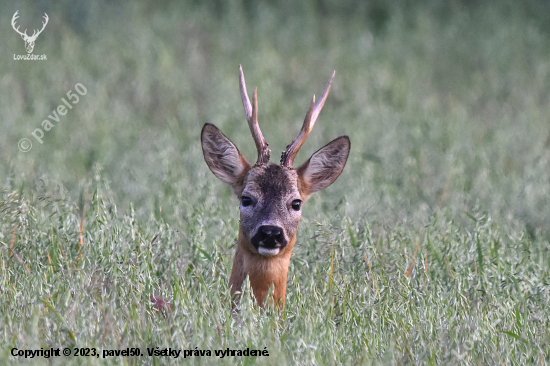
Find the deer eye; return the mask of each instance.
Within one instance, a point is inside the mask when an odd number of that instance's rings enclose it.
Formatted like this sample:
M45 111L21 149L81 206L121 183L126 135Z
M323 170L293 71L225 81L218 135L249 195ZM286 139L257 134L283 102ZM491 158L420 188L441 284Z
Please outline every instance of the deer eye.
M293 210L298 211L302 208L301 207L302 201L298 199L295 200L291 202L293 203L291 205Z
M253 201L250 197L244 196L242 196L241 199L241 203L243 207L246 207L252 205Z

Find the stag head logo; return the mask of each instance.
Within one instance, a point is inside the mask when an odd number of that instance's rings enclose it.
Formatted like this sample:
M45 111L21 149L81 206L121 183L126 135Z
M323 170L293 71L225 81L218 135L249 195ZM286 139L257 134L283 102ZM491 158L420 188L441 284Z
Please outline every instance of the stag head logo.
M34 48L35 42L38 36L44 29L47 24L49 19L46 13L43 17L45 21L43 23L42 29L38 30L34 29L32 36L28 36L26 32L27 30L23 32L20 31L18 25L16 28L16 20L19 16L17 10L12 19L11 23L13 28L16 32L20 34L25 43L25 47L28 54L32 53Z

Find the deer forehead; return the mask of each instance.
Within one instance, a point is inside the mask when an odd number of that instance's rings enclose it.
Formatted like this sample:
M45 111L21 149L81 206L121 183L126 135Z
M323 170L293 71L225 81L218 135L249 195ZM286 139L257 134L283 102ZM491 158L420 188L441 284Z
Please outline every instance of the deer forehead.
M257 165L251 168L246 177L243 193L253 194L268 201L275 200L288 199L291 197L296 198L300 198L298 183L298 177L295 170L275 164Z

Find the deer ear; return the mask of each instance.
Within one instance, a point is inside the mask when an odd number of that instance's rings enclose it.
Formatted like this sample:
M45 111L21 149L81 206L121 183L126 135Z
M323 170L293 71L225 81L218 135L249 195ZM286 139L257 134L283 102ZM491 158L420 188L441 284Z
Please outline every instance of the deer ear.
M201 134L201 141L205 161L212 172L215 176L227 184L231 185L236 194L240 194L239 189L242 190L243 179L246 173L251 167L247 160L242 156L237 148L217 127L208 123L204 125Z
M327 187L335 181L342 171L346 163L350 149L350 141L348 136L341 136L331 142L313 154L308 161L304 163L297 169L300 185L300 191L304 200L306 200L313 193Z

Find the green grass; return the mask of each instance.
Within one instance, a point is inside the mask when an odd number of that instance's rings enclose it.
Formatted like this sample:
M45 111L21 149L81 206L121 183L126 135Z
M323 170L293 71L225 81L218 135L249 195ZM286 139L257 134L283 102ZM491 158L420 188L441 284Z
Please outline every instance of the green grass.
M28 364L309 364L550 365L550 81L550 7L543 1L470 3L454 1L336 2L219 2L213 0L202 3L136 2L43 2L37 8L1 3L4 25L17 9L22 27L31 29L46 11L51 20L36 42L34 54L47 54L48 61L14 61L12 54L25 54L23 41L8 25L0 29L0 74L2 130L0 143L0 363L28 363L10 355L11 349L90 347L106 350L140 347L144 357L99 359L86 357L35 358ZM249 88L258 87L260 125L275 158L296 135L313 93L319 94L332 71L337 70L333 88L316 126L297 159L297 164L337 135L350 134L352 151L343 175L330 187L306 202L290 267L285 311L260 311L246 295L239 311L244 325L231 316L228 284L238 227L237 199L210 172L203 160L198 136L204 123L215 123L251 161L255 152L238 94L237 65L242 64ZM270 357L189 357L184 360L147 356L147 346L182 350L267 349ZM39 143L30 135L78 82L88 91ZM168 299L174 308L158 312L149 297ZM33 141L32 150L24 154L17 148L21 137Z

